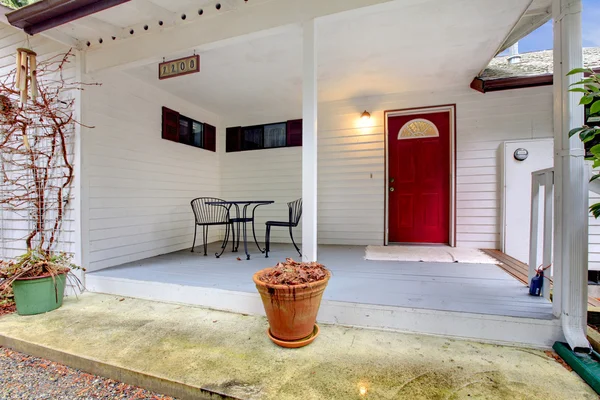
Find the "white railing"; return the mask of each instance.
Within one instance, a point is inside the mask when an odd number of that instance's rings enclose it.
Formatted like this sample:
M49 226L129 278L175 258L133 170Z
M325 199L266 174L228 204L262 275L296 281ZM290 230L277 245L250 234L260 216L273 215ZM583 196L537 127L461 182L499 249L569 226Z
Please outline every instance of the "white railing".
M554 170L551 168L532 172L531 207L529 259L528 282L536 275L536 269L541 266L546 267L552 265L553 214L554 184ZM545 298L550 299L550 288L553 275L553 268L551 267L544 271L544 281L542 289L542 293ZM541 188L543 188L543 203L541 200ZM540 258L539 252L540 246L542 250L542 254ZM542 231L541 239L540 236L540 227ZM542 206L540 211L540 203Z

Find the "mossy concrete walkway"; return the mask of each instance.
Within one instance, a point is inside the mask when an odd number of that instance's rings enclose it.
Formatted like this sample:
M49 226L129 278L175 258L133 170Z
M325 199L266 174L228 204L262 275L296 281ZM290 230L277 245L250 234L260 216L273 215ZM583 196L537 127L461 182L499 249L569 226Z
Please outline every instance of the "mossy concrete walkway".
M268 324L264 318L207 310L201 308L87 293L78 299L68 298L61 309L42 315L27 317L11 315L0 318L0 345L48 358L98 374L182 398L299 399L512 399L597 399L596 394L574 373L570 372L542 351L483 344L443 338L322 325L320 337L309 347L293 350L281 349L271 343L265 333Z

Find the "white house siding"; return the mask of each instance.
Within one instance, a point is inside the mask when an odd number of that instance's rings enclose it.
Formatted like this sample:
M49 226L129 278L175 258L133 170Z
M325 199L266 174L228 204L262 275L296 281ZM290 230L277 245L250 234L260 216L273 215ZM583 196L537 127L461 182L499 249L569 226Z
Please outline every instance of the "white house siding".
M592 216L590 216L589 221L589 261L588 265L590 270L600 270L600 220L598 220ZM589 205L600 202L600 195L590 192Z
M96 269L189 247L192 237L192 230L189 200L198 195L213 195L228 199L254 199L275 200L275 204L257 209L257 237L263 241L265 220L287 218L286 203L301 196L301 147L225 153L225 127L273 122L268 121L229 119L220 124L218 118L178 98L122 75L112 73L108 76L94 79L103 83L102 88L92 89L86 112L95 128L89 132L90 232L90 268ZM456 154L457 162L457 245L466 247L500 248L501 216L500 151L503 141L552 137L552 93L551 86L483 94L467 88L452 89L437 93L396 94L319 104L319 242L325 244L379 244L383 242L384 204L384 110L456 104L457 132ZM217 126L217 155L160 139L160 108L163 104L186 115ZM590 267L600 264L600 224L590 219ZM276 228L271 235L274 242L290 242L287 229ZM364 108L372 114L370 127L362 127L359 118ZM279 119L298 118L291 112ZM301 239L301 227L294 231L297 239ZM210 241L220 238L213 234Z
M47 39L41 36L30 37L26 44L27 35L21 31L10 26L0 23L0 76L4 76L14 69L16 51L17 47L28 47L37 52L40 61L64 52L69 51L68 47ZM0 258L12 258L23 253L26 247L24 238L32 229L34 224L27 210L14 211L5 206L0 206ZM67 205L58 247L59 250L72 253L75 251L74 244L75 240L74 235L75 226L72 201ZM71 67L65 69L64 77L67 81L74 79L74 66L75 60L73 56ZM0 191L4 189L0 180ZM71 193L71 200L75 194Z
M468 88L448 89L435 94L430 92L397 94L319 104L319 197L319 242L330 244L382 244L384 235L384 137L383 110L455 104L457 112L457 242L458 246L485 248L500 248L501 214L500 161L500 144L506 140L552 137L552 91L550 87L538 88L483 94ZM267 218L286 217L284 202L299 196L301 192L301 148L287 148L224 154L222 172L223 197L235 198L245 197L272 199L282 204L262 209L259 222ZM366 108L371 114L371 127L361 128L359 117ZM274 236L276 240L287 241L287 231L279 230ZM262 121L248 121L249 125Z
M196 197L220 195L219 169L219 157L217 153L161 139L162 105L189 117L221 128L218 117L175 96L118 72L111 72L87 79L99 83L103 86L87 89L85 110L86 123L95 126L85 132L86 181L89 186L89 253L87 267L93 270L191 247L194 226L190 200ZM217 240L218 229L213 229L209 240ZM200 229L197 243L203 243Z

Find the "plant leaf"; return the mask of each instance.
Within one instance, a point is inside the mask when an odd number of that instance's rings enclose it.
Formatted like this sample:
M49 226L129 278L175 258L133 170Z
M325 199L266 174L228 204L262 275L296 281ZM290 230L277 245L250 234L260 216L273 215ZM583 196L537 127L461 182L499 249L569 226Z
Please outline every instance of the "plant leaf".
M572 86L586 84L595 83L594 79L588 78L581 80L577 82L571 84L568 86Z
M586 89L591 90L589 91L596 92L594 93L600 92L600 88L598 86L594 85L585 85Z
M590 150L591 153L595 155L600 155L600 144L595 144L597 145L592 146Z
M593 103L590 109L590 113L592 114L596 114L596 113L600 112L600 101L597 101Z
M598 203L591 205L589 208L590 211L596 219L597 218L600 216L600 203Z
M577 127L579 128L575 128L569 131L568 136L571 137L576 134L580 131L581 131L587 128L585 127Z
M569 89L570 92L574 92L589 93L590 91L590 90L582 88L573 88Z
M586 105L592 103L594 100L593 96L587 95L582 97L579 103L581 105Z
M597 133L595 129L591 128L589 128L584 130L579 133L580 140L584 143L586 143L592 140L593 140Z
M580 73L587 73L594 72L587 68L575 68L568 72L566 76L569 76L574 75Z
M591 182L599 178L600 178L600 173L596 173L598 174L594 174L590 179L590 183Z

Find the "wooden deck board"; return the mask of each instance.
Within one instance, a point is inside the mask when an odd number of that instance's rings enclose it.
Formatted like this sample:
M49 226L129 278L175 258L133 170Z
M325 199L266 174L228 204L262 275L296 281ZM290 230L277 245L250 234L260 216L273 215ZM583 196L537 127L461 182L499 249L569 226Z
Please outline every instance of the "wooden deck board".
M482 249L482 251L500 262L498 266L516 278L524 284L529 286L528 277L528 265L505 254L499 250L491 249ZM596 307L600 307L600 301L593 297L589 296L588 299L588 306Z
M513 276L524 284L528 286L528 265L521 262L505 254L499 250L491 249L482 249L483 252L499 261L497 265L508 273Z

